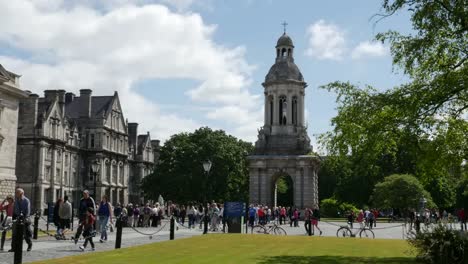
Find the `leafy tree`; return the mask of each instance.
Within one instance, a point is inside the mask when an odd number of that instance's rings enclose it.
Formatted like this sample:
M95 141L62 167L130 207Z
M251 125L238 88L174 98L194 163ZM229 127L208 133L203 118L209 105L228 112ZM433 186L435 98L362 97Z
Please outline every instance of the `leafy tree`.
M402 210L413 208L417 209L419 206L419 200L423 197L427 200L426 207L434 207L431 196L424 188L417 178L411 175L406 174L404 175L395 174L387 177L381 182L375 185L374 191L371 199L374 205L380 208L393 208L404 209Z
M203 127L191 133L181 133L172 136L161 148L160 161L153 174L146 176L142 182L142 187L147 198L156 199L161 194L165 199L179 202L200 201L206 202L213 199L217 201L238 200L245 201L248 197L248 190L249 182L246 156L253 150L252 144L237 139L220 130L214 131L207 127ZM207 159L212 162L211 170L206 174L202 165Z
M444 207L454 206L453 187L462 181L461 162L468 159L468 124L466 117L468 106L468 11L466 0L383 0L383 18L390 16L402 9L409 9L415 34L403 35L393 31L376 35L378 40L390 44L394 65L398 69L402 69L412 80L408 83L383 92L369 86L361 88L346 82L334 82L321 87L337 94L338 115L332 119L333 131L323 134L319 139L330 155L338 157L339 163L347 173L339 173L335 193L337 197L360 204L365 202L374 185L389 174L413 174L431 191L437 203ZM356 197L350 197L349 193L359 187L359 191ZM448 187L450 191L440 192Z
M449 115L455 118L461 117L468 106L468 2L464 0L383 0L384 17L390 16L403 9L407 9L411 14L411 19L415 33L406 35L393 31L377 35L377 39L390 43L394 65L404 70L412 79L411 83L402 86L391 93L402 96L398 102L393 102L405 107L406 114L420 122L428 122L436 115Z

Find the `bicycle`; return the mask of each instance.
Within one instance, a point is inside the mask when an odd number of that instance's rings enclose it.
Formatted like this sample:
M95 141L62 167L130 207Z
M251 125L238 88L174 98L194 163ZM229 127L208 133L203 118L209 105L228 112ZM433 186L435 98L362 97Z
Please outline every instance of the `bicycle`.
M251 232L253 234L266 234L283 235L287 235L286 231L281 227L275 223L268 225L262 225L258 224L252 227Z
M347 226L342 226L338 229L336 234L338 238L339 237L356 237L356 236L359 232L359 237L362 238L370 238L374 239L375 237L374 232L370 229L366 227L361 225L361 227L354 233L353 234L351 227L350 229L350 224L349 222Z

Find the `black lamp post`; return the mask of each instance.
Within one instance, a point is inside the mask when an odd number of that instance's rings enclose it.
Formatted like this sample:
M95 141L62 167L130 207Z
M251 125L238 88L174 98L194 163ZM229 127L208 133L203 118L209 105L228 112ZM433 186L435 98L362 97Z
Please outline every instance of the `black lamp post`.
M205 180L205 186L209 186L208 183L208 178L209 174L212 164L213 163L209 160L207 160L203 162L203 167L206 175ZM207 188L207 190L205 192L205 202L207 201L206 198L208 190L209 190L209 195L211 195L211 188Z
M91 166L92 171L94 178L93 176L94 184L94 191L93 193L95 201L97 198L96 194L97 192L97 177L99 173L100 169L100 164L99 160L94 160Z

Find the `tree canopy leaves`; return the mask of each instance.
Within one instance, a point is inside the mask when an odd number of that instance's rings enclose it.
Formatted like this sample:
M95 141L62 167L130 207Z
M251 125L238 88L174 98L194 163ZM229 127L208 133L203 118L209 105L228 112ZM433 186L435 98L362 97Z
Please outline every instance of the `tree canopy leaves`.
M227 134L223 131L219 130L214 131L207 127L203 127L191 133L182 133L174 135L167 141L161 149L160 161L157 165L154 173L144 178L142 186L147 198L156 199L161 194L165 199L180 202L187 202L192 201L205 202L213 200L220 201L247 201L249 182L246 156L251 152L253 147L251 143L245 142ZM208 160L212 162L211 170L207 174L204 170L203 163Z

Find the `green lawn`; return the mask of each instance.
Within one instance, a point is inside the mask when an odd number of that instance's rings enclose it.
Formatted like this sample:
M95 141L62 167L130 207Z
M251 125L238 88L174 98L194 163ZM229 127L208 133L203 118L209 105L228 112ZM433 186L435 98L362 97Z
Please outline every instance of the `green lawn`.
M157 243L111 251L86 254L41 262L36 263L58 264L83 263L115 264L122 263L189 263L193 264L204 263L233 263L238 264L249 263L277 263L281 264L292 263L296 264L305 263L348 264L365 263L415 263L411 250L406 241L398 240L344 238L324 237L290 236L283 237L266 235L214 234L178 240ZM99 252L99 242L96 248Z

